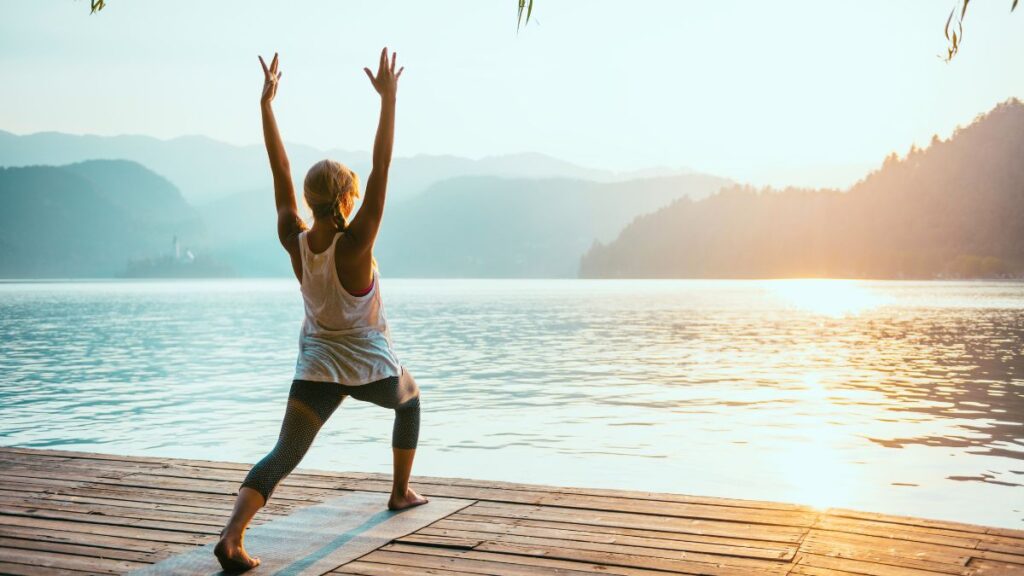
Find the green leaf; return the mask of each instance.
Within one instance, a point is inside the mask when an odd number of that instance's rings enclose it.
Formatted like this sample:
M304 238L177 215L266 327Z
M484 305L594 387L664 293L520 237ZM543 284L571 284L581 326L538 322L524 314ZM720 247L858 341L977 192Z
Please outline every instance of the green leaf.
M529 0L528 9L527 7L526 23L528 24L531 16L534 3L534 0Z
M1015 10L1017 6L1018 2L1018 0L1013 0L1013 2L1011 8L1011 12Z

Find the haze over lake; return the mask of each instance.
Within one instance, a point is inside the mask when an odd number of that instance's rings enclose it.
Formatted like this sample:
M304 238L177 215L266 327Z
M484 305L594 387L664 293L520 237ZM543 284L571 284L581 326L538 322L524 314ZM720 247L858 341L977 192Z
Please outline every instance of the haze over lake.
M423 387L423 424L417 474L790 501L1021 528L1024 514L1024 284L1017 282L864 282L833 280L729 281L494 280L384 280L382 288L398 354ZM283 280L17 282L0 284L0 367L0 444L143 455L255 462L276 440L294 365L302 306L296 282ZM387 472L391 463L391 413L348 398L330 420L302 464L306 468Z

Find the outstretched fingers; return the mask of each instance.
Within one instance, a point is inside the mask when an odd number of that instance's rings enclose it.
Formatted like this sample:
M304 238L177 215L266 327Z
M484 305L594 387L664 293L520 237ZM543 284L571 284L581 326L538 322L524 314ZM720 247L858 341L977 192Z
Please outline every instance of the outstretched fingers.
M268 83L272 80L280 80L282 73L279 69L279 58L278 53L275 53L269 68L261 54L258 56L260 63L265 75L265 79Z
M374 87L379 93L383 94L384 92L393 93L398 79L405 68L397 66L397 51L389 54L387 46L381 50L377 74L375 76L369 67L362 68Z

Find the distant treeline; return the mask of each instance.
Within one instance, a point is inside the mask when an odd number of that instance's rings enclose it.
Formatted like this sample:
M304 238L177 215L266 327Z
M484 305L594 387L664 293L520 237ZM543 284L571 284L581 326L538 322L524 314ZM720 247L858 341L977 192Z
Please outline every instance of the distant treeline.
M881 166L847 191L730 187L702 200L681 199L654 213L638 217L611 244L596 243L581 260L581 277L767 278L786 277L900 278L962 278L1024 276L1024 106L1016 99L1001 104L943 142L936 137L926 149L913 148L902 158L892 153Z

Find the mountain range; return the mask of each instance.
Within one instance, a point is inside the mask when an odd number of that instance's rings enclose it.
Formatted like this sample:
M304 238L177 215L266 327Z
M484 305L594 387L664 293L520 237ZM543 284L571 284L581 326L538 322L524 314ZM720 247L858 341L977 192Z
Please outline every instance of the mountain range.
M79 187L84 191L74 202L92 202L94 228L74 227L81 249L104 249L105 257L91 253L70 263L60 257L44 268L34 263L36 246L10 239L0 263L0 277L117 275L125 260L165 256L174 238L240 276L290 276L290 263L277 241L271 179L262 147L238 147L198 137L163 140L134 136L104 137L48 133L20 136L0 131L0 164L9 166L0 178L0 224L11 222L19 226L47 216L47 209ZM520 154L475 160L450 156L419 156L394 160L389 181L388 206L375 254L389 275L433 277L570 277L575 275L580 256L596 240L610 241L631 218L658 208L682 196L705 197L730 181L686 171L657 170L628 174L584 168L539 154ZM296 145L288 146L293 166L303 166L325 156L337 157L365 176L366 153L326 152ZM152 235L144 243L124 238L131 245L110 249L119 231L116 220L133 221ZM52 228L57 242L68 241L62 225ZM68 217L60 210L52 218L61 223ZM173 210L164 205L170 194L176 200ZM78 161L85 157L119 159ZM83 178L68 181L71 173Z
M19 135L0 130L0 166L60 165L98 159L122 159L136 162L167 178L177 186L187 201L198 206L236 194L266 188L271 177L263 145L236 146L201 136L188 136L165 140L139 135L115 136L75 135L53 132ZM398 204L440 181L461 176L499 176L513 178L565 178L604 182L622 181L646 177L685 174L689 170L661 168L631 172L619 172L587 168L538 153L523 153L472 159L449 155L421 155L394 158L389 180L389 201ZM371 156L368 152L334 149L324 151L305 145L290 143L287 148L294 174L296 189L300 191L306 168L325 158L332 158L350 166L364 181L369 172Z
M719 177L679 170L638 175L588 169L535 153L470 160L446 155L397 158L392 167L388 204L375 252L385 275L423 277L655 277L708 278L843 277L851 278L1020 277L1024 271L1024 104L1009 99L944 140L935 137L924 150L914 146L903 157L894 153L848 190L756 189ZM181 261L181 249L211 270L243 276L290 276L290 263L277 241L270 175L261 146L237 147L196 136L165 141L141 136L98 137L48 133L20 136L0 131L0 196L0 278L101 277L132 273L159 274L164 260ZM305 166L325 156L335 157L365 176L368 154L291 145L292 166Z

